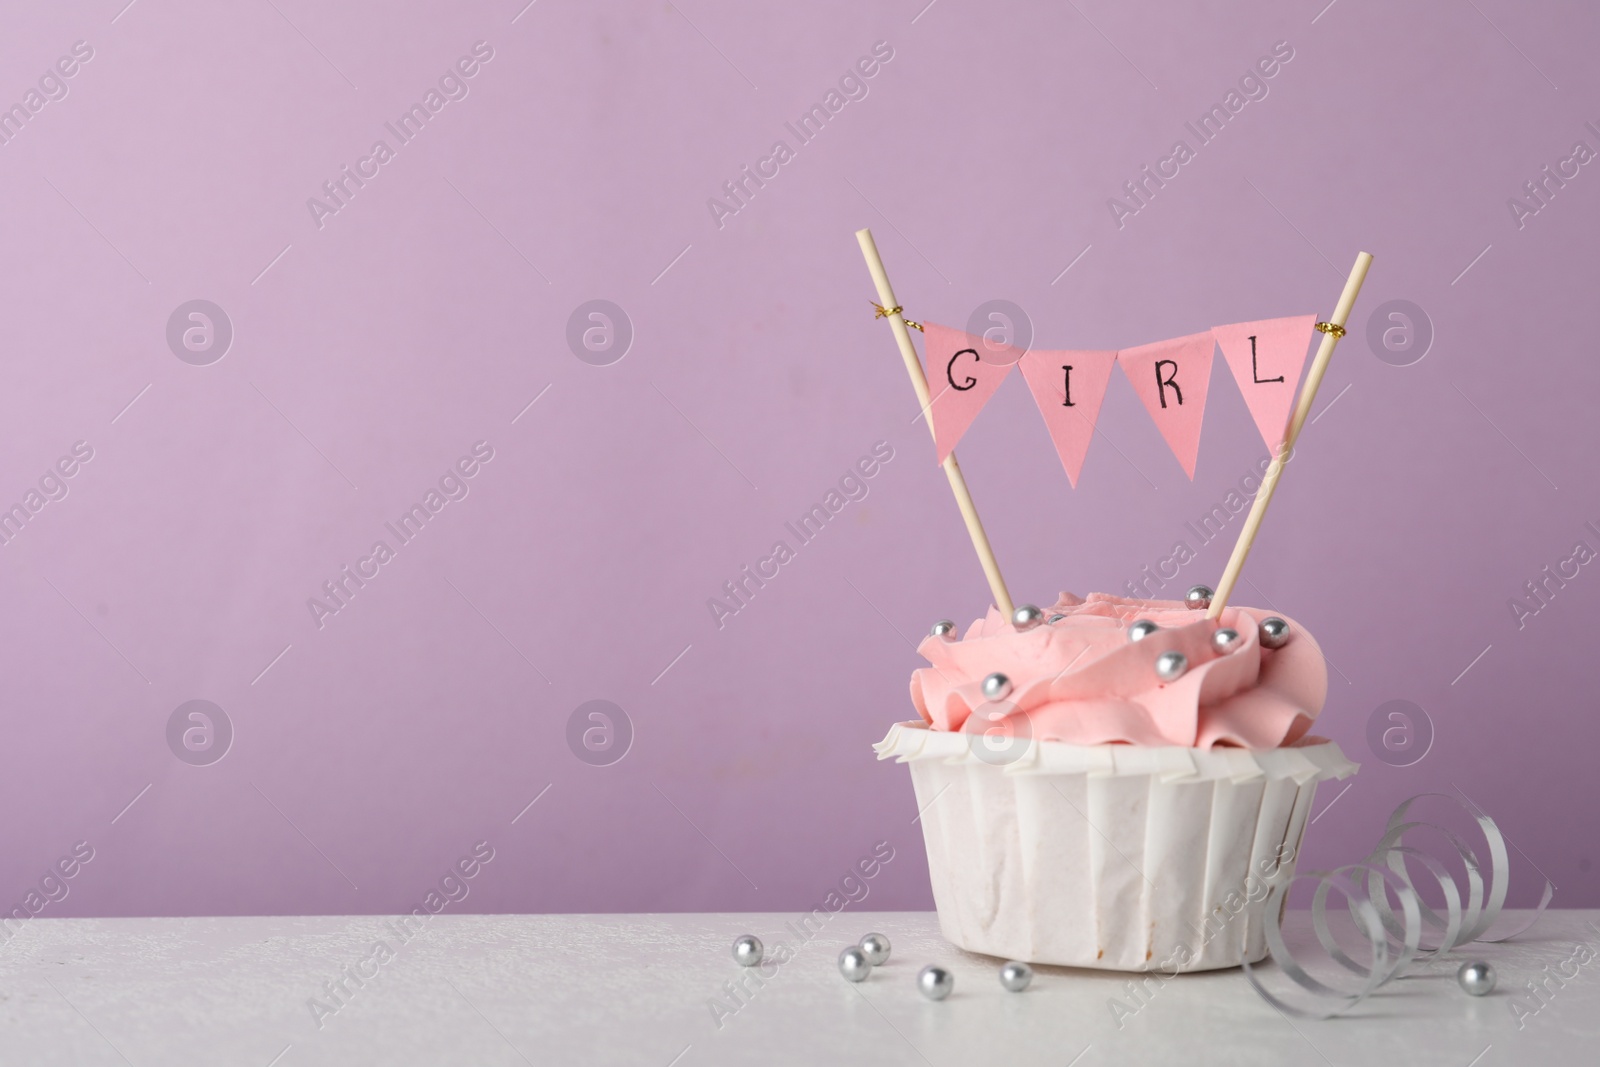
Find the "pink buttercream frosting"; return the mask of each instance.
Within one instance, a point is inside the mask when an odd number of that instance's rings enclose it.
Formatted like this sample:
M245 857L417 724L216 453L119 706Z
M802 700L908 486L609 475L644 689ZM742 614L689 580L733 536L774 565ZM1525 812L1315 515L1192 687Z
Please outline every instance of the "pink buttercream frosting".
M933 730L980 733L997 729L1021 736L1084 745L1111 743L1209 748L1222 744L1267 750L1301 740L1324 704L1327 688L1326 664L1318 644L1292 619L1290 641L1279 650L1264 649L1259 640L1259 622L1273 612L1228 606L1216 622L1177 601L1140 600L1095 593L1084 599L1065 593L1044 615L1065 617L1021 632L995 609L971 625L961 640L930 636L918 648L932 666L913 672L911 700ZM1155 672L1157 656L1171 649L1185 654L1189 667L1177 680L1163 684ZM983 678L996 671L1009 677L1013 687L1006 699L990 702L982 693ZM1227 626L1241 635L1226 653L1214 650L1211 635ZM1128 626L1144 618L1161 628L1138 642L1129 641Z

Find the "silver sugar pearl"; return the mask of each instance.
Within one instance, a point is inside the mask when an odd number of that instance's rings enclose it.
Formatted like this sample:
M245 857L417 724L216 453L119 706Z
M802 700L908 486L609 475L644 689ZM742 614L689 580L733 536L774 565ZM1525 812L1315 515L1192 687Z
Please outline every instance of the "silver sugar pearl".
M997 701L1005 699L1012 691L1012 682L1004 673L994 672L985 677L982 683L982 692L989 701Z
M891 948L889 939L881 933L870 933L861 938L858 946L864 952L869 963L875 967L886 963L890 956Z
M744 934L735 939L732 946L732 954L734 959L741 967L754 967L762 961L764 953L764 947L759 938L749 934Z
M872 970L872 965L863 949L858 946L851 946L839 952L838 967L842 976L850 982L860 982L866 979Z
M1021 992L1027 989L1033 978L1033 970L1027 963L1019 961L1011 961L1004 964L999 970L999 979L1002 986L1009 992Z
M1221 628L1212 635L1211 644L1218 653L1228 653L1240 639L1240 635L1236 630L1229 628Z
M930 1000L941 1001L950 995L954 987L954 977L949 971L936 965L928 965L921 970L917 977L917 985L920 992Z
M1490 963L1482 961L1469 961L1461 966L1457 973L1457 981L1463 991L1473 996L1486 996L1496 987L1496 972Z
M1165 682L1171 682L1176 680L1184 674L1188 665L1187 657L1181 652L1170 650L1160 654L1157 658L1155 664L1155 671L1159 679Z
M1054 624L1062 620L1066 617L1064 614L1057 613L1049 616L1047 620L1047 624Z
M1286 645L1290 637L1290 626L1284 619L1274 616L1262 620L1260 624L1259 637L1261 645L1268 649L1279 649Z
M1012 613L1012 624L1019 631L1031 630L1041 624L1044 620L1044 613L1038 606L1030 604L1018 606Z
M1189 609L1204 609L1209 608L1214 597L1215 593L1213 589L1202 584L1197 584L1189 589L1185 595L1184 602Z
M1137 642L1154 633L1160 628L1153 621L1140 619L1130 625L1128 633L1130 642Z
M948 639L952 639L956 628L954 621L946 619L936 622L932 627L930 631L931 636Z

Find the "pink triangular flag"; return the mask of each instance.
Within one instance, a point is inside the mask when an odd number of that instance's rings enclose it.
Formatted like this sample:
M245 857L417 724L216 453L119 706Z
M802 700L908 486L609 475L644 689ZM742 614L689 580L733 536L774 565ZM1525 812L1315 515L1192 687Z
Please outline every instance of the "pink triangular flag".
M1075 487L1093 436L1098 415L1117 356L1116 351L1070 350L1052 351L1032 350L1021 358L1021 370L1044 420L1071 483Z
M1295 399L1316 318L1314 314L1213 327L1212 332L1238 384L1254 420L1269 450L1276 450L1281 443Z
M981 410L1023 355L1022 350L1008 345L999 345L959 330L925 321L924 328L927 378L931 399L928 415L934 427L938 463L942 463L963 436Z
M1119 351L1118 359L1140 398L1189 477L1193 479L1213 359L1214 339L1211 331Z

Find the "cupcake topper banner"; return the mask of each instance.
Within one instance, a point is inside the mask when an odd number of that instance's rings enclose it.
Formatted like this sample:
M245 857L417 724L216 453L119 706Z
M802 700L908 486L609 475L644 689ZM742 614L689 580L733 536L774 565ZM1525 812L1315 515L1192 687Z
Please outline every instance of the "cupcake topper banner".
M923 414L930 414L933 402L928 384L909 334L910 323L903 316L870 230L864 228L855 233L879 297L879 317L887 317ZM995 605L1009 616L1014 609L1008 590L952 448L940 460L993 594ZM930 417L929 425L937 443L937 432Z
M995 344L962 331L931 323L923 324L930 385L939 391L933 396L926 413L933 430L938 462L943 464L984 406L1025 354L1011 345Z
M1022 372L1042 416L1071 483L1075 487L1094 432L1099 412L1117 357L1116 351L1079 350L1045 351L1033 350L1021 359Z
M1192 481L1212 366L1214 342L1210 333L1206 332L1124 350L1118 353L1118 362L1127 374L1141 400Z
M887 318L960 511L999 610L1013 616L1013 603L953 450L956 444L1014 367L1020 365L1072 484L1076 486L1114 363L1121 364L1170 447L1192 480L1215 346L1220 345L1256 423L1274 454L1209 607L1208 617L1215 622L1227 604L1260 527L1288 455L1293 448L1372 261L1370 253L1359 253L1329 321L1319 323L1313 315L1242 323L1122 351L1020 350L946 327L908 321L899 306L871 232L863 228L855 233L878 295L877 317ZM1311 330L1324 335L1303 386L1295 395ZM928 374L910 337L911 327L926 332ZM933 375L939 393L930 392L929 377Z
M1208 610L1208 619L1216 621L1227 604L1244 566L1281 477L1288 456L1292 454L1337 344L1346 332L1346 324L1373 260L1369 253L1359 252L1328 322L1314 322L1313 328L1322 334L1317 353L1297 398L1282 437L1251 506Z
M924 324L927 377L934 394L926 412L933 426L938 462L943 463L1015 366L1020 366L1072 485L1076 486L1114 364L1119 365L1191 481L1195 470L1215 348L1220 346L1265 444L1273 450L1281 443L1316 323L1314 314L1218 326L1204 332L1117 351L1020 349L930 322Z
M1310 340L1315 330L1316 315L1302 316L1216 327L1211 331L1240 388L1252 416L1269 449L1275 448L1281 440L1293 406Z

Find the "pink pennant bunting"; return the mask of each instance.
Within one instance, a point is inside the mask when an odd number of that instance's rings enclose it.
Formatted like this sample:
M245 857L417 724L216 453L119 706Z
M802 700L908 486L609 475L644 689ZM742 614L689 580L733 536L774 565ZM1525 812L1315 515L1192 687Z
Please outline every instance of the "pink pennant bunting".
M1071 483L1075 487L1094 433L1098 415L1117 356L1116 351L1031 350L1020 360L1021 370L1044 420Z
M979 413L1023 355L1022 350L1006 345L998 345L960 330L924 322L926 372L931 399L928 416L933 422L938 462L942 463L955 447Z
M1276 450L1281 443L1295 399L1316 319L1314 314L1213 327L1212 332L1238 384L1258 429L1270 450Z
M1193 479L1212 365L1215 342L1211 331L1119 351L1117 357L1139 396L1189 477Z

